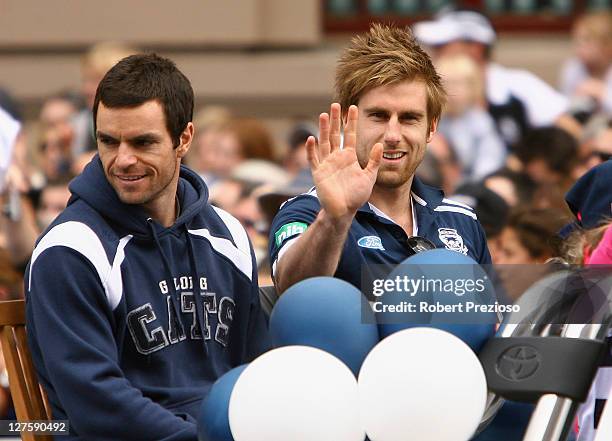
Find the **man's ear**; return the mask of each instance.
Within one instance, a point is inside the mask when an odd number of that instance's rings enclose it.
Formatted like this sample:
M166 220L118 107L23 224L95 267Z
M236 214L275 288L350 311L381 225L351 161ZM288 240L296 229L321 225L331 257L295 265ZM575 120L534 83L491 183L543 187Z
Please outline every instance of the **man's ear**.
M437 129L437 126L439 119L432 119L428 130L429 130L427 141L429 143Z
M179 141L179 145L176 147L177 157L182 159L186 155L190 147L193 140L194 132L194 126L192 122L189 122L181 134Z

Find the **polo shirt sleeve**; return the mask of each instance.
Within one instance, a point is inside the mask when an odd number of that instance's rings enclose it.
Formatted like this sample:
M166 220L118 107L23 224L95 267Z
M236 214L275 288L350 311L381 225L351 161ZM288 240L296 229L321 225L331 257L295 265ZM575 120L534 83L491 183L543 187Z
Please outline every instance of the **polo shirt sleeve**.
M480 222L476 221L477 228L478 242L480 245L480 251L478 261L479 264L483 264L487 265L492 264L492 261L490 253L488 249L487 240L486 236Z
M269 240L269 254L272 267L272 274L274 275L277 261L282 255L291 245L315 220L320 210L320 204L316 196L308 194L299 196L289 200L283 204L274 219L271 226Z

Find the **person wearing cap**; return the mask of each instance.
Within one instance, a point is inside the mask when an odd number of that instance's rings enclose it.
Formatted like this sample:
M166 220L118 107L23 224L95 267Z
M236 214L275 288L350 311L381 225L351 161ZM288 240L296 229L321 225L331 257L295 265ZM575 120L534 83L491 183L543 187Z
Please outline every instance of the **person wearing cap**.
M612 161L608 160L593 168L579 179L569 191L565 198L568 206L576 218L575 222L565 227L561 233L566 239L567 248L566 257L569 263L581 265L612 265L612 190ZM578 424L579 428L578 441L590 441L595 438L603 410L612 390L612 330L610 330L607 337L608 349L594 380L586 402L581 406L578 412Z
M464 254L483 264L491 263L484 233L475 213L469 206L445 198L442 191L426 185L414 173L424 157L427 145L436 129L446 94L429 56L420 47L409 30L382 25L373 25L367 34L355 38L339 60L336 77L336 90L339 103L332 104L330 114L320 114L318 145L313 137L309 137L306 146L315 188L286 202L275 217L270 230L270 257L275 285L280 295L290 286L308 277L335 276L360 288L362 267L368 270L375 264L392 266L400 263L419 249L417 241L427 238L431 245ZM342 149L340 145L342 120L345 126Z
M578 122L568 114L569 100L539 78L526 70L511 69L491 61L492 48L497 35L489 19L478 12L470 10L445 11L433 20L416 23L412 28L416 37L422 44L432 47L436 58L442 55L462 53L470 56L480 65L484 72L486 87L486 103L484 103L495 120L497 128L508 148L512 147L529 128L551 125L557 125L577 136L581 130Z

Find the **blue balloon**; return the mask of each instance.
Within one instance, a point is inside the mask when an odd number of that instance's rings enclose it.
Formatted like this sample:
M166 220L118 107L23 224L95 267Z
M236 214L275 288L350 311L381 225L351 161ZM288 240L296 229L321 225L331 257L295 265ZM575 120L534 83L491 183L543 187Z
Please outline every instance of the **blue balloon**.
M387 276L387 280L396 281L395 289L380 298L383 305L401 306L403 304L413 304L415 309L411 312L387 312L377 313L380 337L384 338L398 331L414 327L432 327L446 331L461 339L476 352L482 348L488 339L494 337L497 316L482 309L467 311L468 302L484 306L491 304L495 297L492 284L484 270L471 258L461 253L444 249L435 249L416 254L407 259ZM403 281L408 280L424 284L429 281L433 289L425 289L406 291L414 286ZM433 308L424 310L420 307L423 303ZM448 307L448 313L434 308Z
M216 380L205 399L203 400L198 421L198 441L234 441L230 428L228 414L230 398L234 386L240 375L249 364L245 364L234 368L227 372Z
M375 317L362 293L354 286L344 281L330 277L315 277L300 282L292 286L280 297L271 314L269 327L271 340L274 347L294 345L303 345L318 348L328 352L340 359L357 375L366 356L379 340L378 330Z

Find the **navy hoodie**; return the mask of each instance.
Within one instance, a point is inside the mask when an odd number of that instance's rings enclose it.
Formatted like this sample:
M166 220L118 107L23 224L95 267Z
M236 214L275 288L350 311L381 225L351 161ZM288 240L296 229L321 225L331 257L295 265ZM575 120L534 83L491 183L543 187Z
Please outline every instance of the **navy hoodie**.
M197 440L196 420L201 400L217 378L233 367L249 361L267 348L267 328L259 302L256 269L253 251L245 231L236 219L207 203L207 188L197 174L181 166L178 193L181 212L175 224L168 229L148 218L140 206L123 204L105 178L100 160L97 156L70 185L72 196L67 207L38 240L25 276L28 340L39 379L47 392L54 419L68 419L73 439L102 440Z

